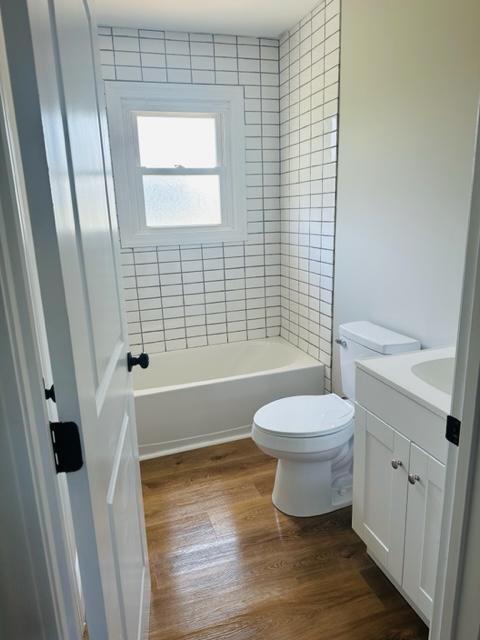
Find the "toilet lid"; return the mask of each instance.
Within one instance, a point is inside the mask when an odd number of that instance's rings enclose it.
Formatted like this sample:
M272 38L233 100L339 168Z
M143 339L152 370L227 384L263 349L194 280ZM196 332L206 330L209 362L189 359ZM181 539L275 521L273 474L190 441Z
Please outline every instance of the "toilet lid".
M268 404L257 411L254 417L254 425L258 428L273 434L288 437L307 437L332 434L344 428L354 418L354 408L347 402L335 394L326 395L296 396L281 399Z

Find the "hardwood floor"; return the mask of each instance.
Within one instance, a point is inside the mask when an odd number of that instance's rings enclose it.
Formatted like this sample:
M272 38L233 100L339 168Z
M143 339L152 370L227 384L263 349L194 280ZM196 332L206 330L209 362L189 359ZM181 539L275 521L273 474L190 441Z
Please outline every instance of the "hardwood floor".
M291 518L277 511L270 502L276 462L262 454L249 439L143 462L141 466L152 580L151 640L427 640L428 629L365 553L364 545L350 527L350 508L314 518Z

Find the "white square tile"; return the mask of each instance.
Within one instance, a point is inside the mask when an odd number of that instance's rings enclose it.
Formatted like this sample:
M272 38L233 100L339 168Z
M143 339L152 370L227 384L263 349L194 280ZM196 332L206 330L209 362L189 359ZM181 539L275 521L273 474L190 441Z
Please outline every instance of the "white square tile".
M166 57L167 65L168 69L190 69L191 65L189 56L169 54L167 53Z
M236 58L215 58L215 67L216 71L237 71L238 66Z
M189 42L180 41L174 40L165 40L166 54L190 55L190 46Z
M125 66L140 66L140 55L138 52L128 51L119 51L115 50L114 55L116 65Z
M165 53L165 42L164 40L149 38L140 38L140 51L146 53L161 53L161 54Z
M238 44L238 56L242 58L251 58L258 59L260 56L260 49L259 45L248 45Z
M191 60L192 62L192 69L201 70L214 70L215 66L213 57L203 56L192 56Z
M213 56L214 51L213 44L209 42L190 42L190 51L192 55L207 56Z
M166 65L166 58L164 54L152 53L141 53L141 63L143 67L159 67L164 68Z
M233 85L238 84L239 81L237 72L221 71L216 71L215 74L216 80L216 84L220 84Z
M145 67L142 71L143 79L146 82L166 82L167 77L165 69L149 67Z
M214 48L214 53L216 57L237 57L237 49L236 44L219 44L215 43Z
M142 38L152 38L157 39L161 38L164 39L165 35L164 31L149 29L140 29L139 32L139 37Z
M131 37L113 36L113 44L115 51L134 51L139 52L139 41L138 37Z
M192 82L199 84L215 84L215 71L199 70L192 70Z
M100 50L113 50L113 39L111 35L99 35L97 40Z
M102 78L105 80L115 80L116 78L116 71L115 66L103 65L102 66Z
M166 31L165 34L165 39L172 40L188 41L189 37L188 33L182 32L178 32Z
M214 34L213 38L215 43L217 43L236 44L237 39L238 38L234 35Z
M204 33L191 33L190 36L190 42L213 42L213 35Z
M167 82L176 83L191 83L191 70L181 69L167 69Z
M130 67L116 66L116 80L137 81L142 80L142 76L140 67Z

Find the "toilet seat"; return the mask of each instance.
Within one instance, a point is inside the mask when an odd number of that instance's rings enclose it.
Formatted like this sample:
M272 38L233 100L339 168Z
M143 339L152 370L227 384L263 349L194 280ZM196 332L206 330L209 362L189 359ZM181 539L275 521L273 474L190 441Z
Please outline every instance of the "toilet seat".
M289 515L302 517L326 513L351 503L351 489L354 418L354 408L351 403L334 394L287 397L273 402L259 409L254 417L251 438L264 453L278 460L272 499L273 504L281 511Z
M334 393L326 395L296 396L279 399L266 405L257 411L253 420L253 425L256 430L270 436L278 436L282 438L319 438L331 435L341 431L351 424L354 416L354 407Z

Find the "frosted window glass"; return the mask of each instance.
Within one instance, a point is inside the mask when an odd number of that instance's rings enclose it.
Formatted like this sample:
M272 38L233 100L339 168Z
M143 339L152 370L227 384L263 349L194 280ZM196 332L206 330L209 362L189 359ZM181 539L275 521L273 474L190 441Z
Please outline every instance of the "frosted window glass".
M143 179L145 206L146 224L151 227L205 225L216 225L221 224L220 192L219 177L215 175L144 175Z
M179 166L190 168L211 168L217 166L216 138L216 120L212 117L184 117L162 116L137 116L138 135L140 159L141 166L148 168L172 168Z

